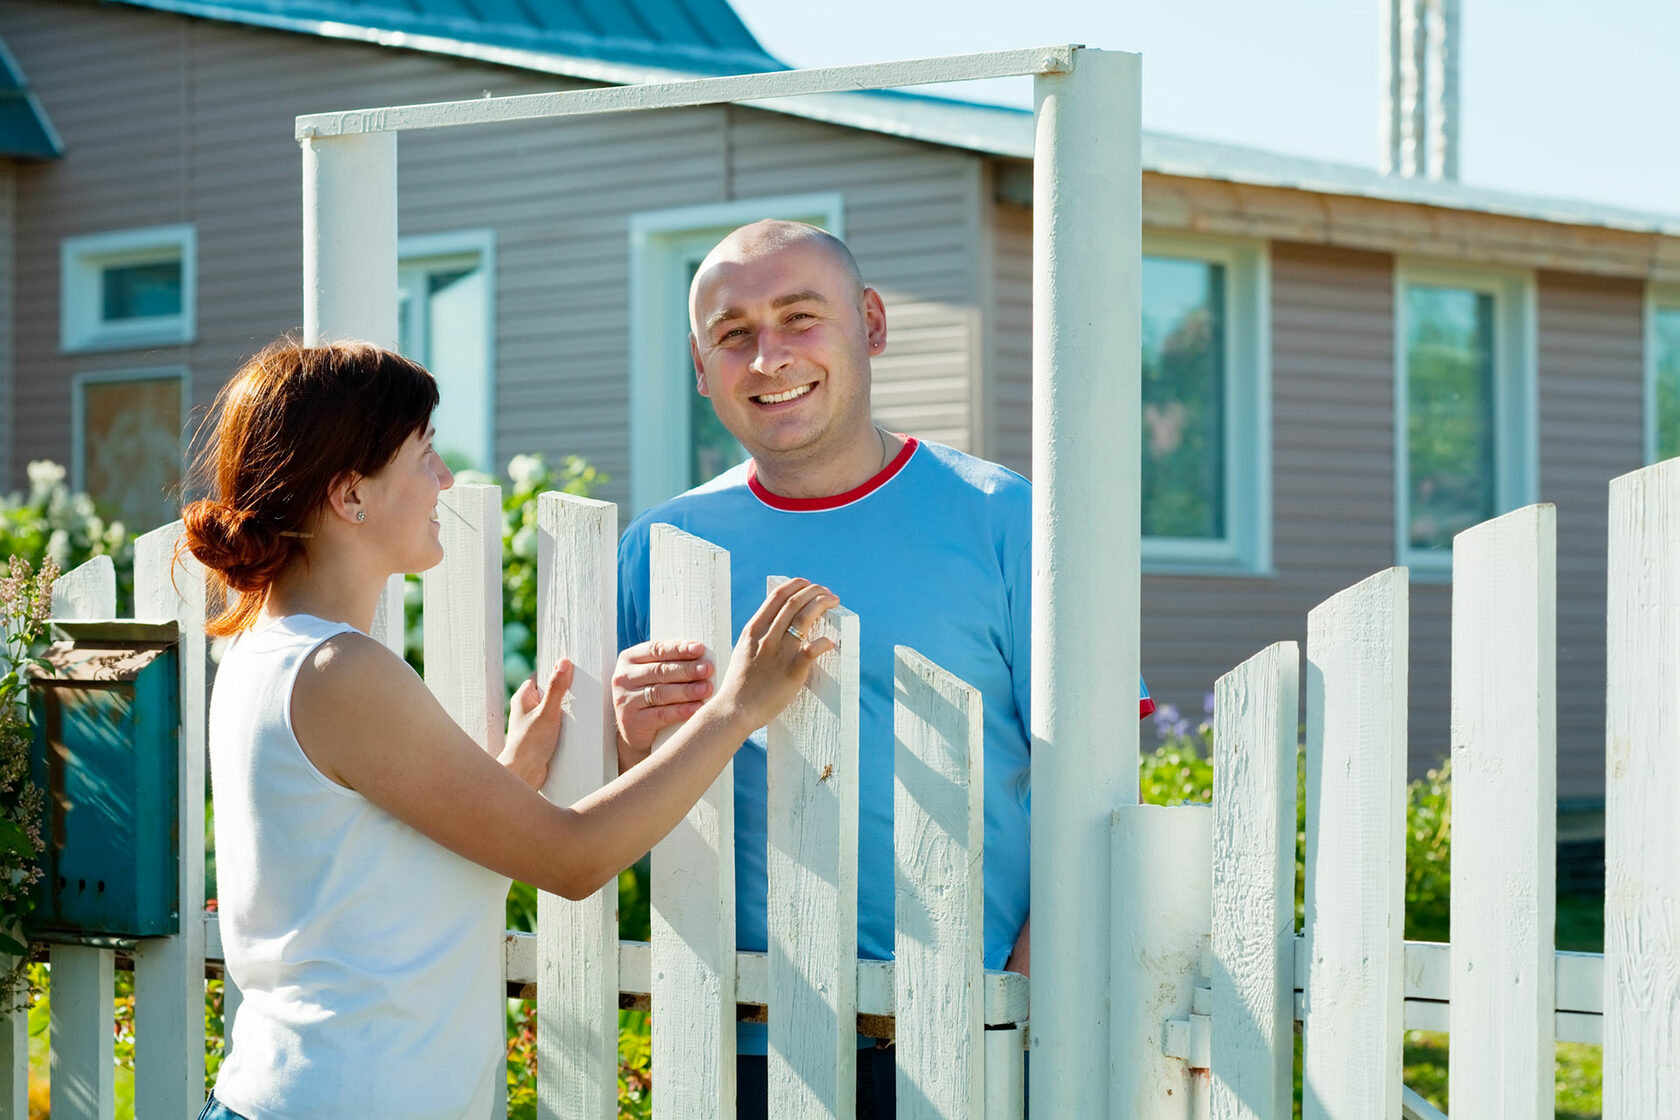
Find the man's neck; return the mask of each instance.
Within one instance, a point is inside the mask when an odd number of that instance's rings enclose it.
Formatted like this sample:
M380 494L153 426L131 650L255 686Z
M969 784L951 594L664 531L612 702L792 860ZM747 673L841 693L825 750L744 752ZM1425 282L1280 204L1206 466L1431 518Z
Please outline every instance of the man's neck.
M760 483L772 493L782 497L805 499L837 496L862 486L885 469L903 446L903 440L872 424L864 436L848 441L844 454L795 458L786 456L755 456L755 473Z

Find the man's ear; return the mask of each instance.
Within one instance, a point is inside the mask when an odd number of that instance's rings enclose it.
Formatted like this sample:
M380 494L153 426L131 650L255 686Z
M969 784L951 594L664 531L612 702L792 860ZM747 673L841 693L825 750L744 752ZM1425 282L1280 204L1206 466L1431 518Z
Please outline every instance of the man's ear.
M865 287L860 308L864 323L868 350L871 356L878 355L884 352L887 338L887 328L884 304L879 292L871 287Z
M709 397L709 393L704 369L695 335L691 331L689 338L691 360L694 368L697 392L702 396Z
M357 513L362 510L363 496L359 491L367 482L366 478L352 471L347 471L336 477L329 486L323 515L337 517L353 522L357 520Z

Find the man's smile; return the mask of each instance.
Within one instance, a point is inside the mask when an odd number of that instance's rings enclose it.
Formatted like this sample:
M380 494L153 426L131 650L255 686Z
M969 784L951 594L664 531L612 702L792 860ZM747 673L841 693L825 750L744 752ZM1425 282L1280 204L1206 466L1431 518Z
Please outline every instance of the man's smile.
M814 387L814 383L809 383L778 393L757 395L751 398L755 403L763 405L771 405L783 403L799 398L806 394Z

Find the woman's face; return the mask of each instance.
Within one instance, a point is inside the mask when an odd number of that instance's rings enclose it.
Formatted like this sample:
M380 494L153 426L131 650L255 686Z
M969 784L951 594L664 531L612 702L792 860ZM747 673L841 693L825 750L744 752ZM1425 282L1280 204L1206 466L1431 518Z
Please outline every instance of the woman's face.
M439 493L453 484L453 475L433 447L434 428L428 425L424 431L411 434L391 461L381 471L365 480L360 488L367 517L360 527L390 546L394 571L421 572L438 564L443 557L437 506Z

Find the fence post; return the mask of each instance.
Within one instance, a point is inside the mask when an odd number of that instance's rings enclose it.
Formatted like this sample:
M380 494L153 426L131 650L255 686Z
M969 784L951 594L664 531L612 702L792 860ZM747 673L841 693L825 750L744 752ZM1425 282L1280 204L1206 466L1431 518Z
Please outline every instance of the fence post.
M1031 910L1047 917L1034 925L1031 1112L1042 1117L1099 1116L1110 1059L1110 1018L1131 1015L1127 1006L1111 998L1106 970L1110 948L1110 814L1116 805L1137 801L1137 728L1092 698L1128 694L1138 673L1139 592L1141 273L1141 60L1138 55L1078 50L1071 71L1035 77L1033 319L1032 704L1034 814L1031 827Z
M985 1041L982 978L984 921L981 849L984 835L983 711L979 692L907 646L895 646L894 850L896 867L895 970L897 1024L897 1109L905 1120L961 1120L982 1115L984 1108Z
M1549 504L1523 508L1460 533L1454 538L1452 606L1452 828L1449 1113L1457 1116L1553 1117L1555 1109L1556 624L1556 510Z
M850 1120L855 1111L857 1038L857 933L859 619L855 612L835 607L809 637L831 636L840 646L817 660L805 688L768 728L767 787L768 968L770 1021L767 1066L769 1115L781 1117L832 1116ZM769 591L785 581L772 576Z
M1110 1116L1132 1120L1183 1120L1191 1111L1198 1087L1188 1060L1166 1056L1168 1019L1187 1019L1196 1011L1194 994L1211 925L1213 815L1207 805L1164 806L1141 804L1118 807L1112 815L1114 940L1111 950L1112 999L1132 1012L1114 1022L1114 1050L1108 1075Z
M49 1041L51 1057L50 1104L52 1115L60 1120L110 1120L114 1115L114 952L109 949L56 944L50 948L51 976ZM116 616L115 568L109 556L98 556L59 577L52 590L52 616L56 619L108 619Z
M205 1099L204 859L206 728L206 596L204 568L187 550L175 551L184 526L178 521L142 535L134 544L136 618L176 620L180 628L180 741L178 801L178 883L179 933L173 937L141 940L134 953L135 1010L135 1115L143 1117L194 1116Z
M389 132L302 139L303 173L304 341L309 346L340 339L361 339L392 349L397 344L397 133Z
M736 1108L736 946L734 860L733 768L730 764L680 825L654 848L652 864L652 961L655 1025L652 1035L655 1115L665 1120L687 1117L699 1120L733 1116ZM732 647L729 555L725 550L666 524L651 527L651 637L656 640L700 640L721 677ZM655 742L658 751L675 729L667 729Z
M27 1011L21 1008L11 1011L0 1010L0 1113L13 1117L27 1117L27 1095L29 1068ZM0 967L10 967L15 958L0 956Z
M1305 932L1308 948L1303 1076L1303 1120L1338 1120L1345 1117L1399 1120L1402 1070L1404 819L1409 618L1407 572L1393 567L1339 593L1310 612L1308 622L1307 679Z
M574 674L563 744L552 764L542 793L557 804L569 805L598 789L617 775L617 733L609 686L616 657L617 507L612 504L548 491L538 498L538 573L537 670L544 674L563 657L573 661ZM618 898L616 877L588 899L575 902L539 891L537 937L539 983L537 987L538 1115L543 1120L615 1120L617 1114Z
M1211 1114L1221 1120L1268 1120L1289 1115L1292 1106L1294 894L1295 873L1299 648L1293 641L1271 646L1217 680L1215 687L1212 805L1214 816L1212 927L1213 999Z
M1621 1120L1670 1120L1680 1108L1680 831L1673 822L1680 799L1680 459L1672 459L1611 481L1609 528L1605 968L1603 1115Z

